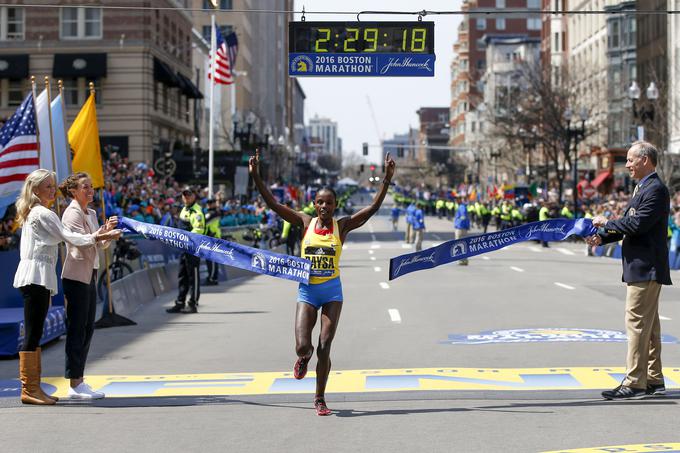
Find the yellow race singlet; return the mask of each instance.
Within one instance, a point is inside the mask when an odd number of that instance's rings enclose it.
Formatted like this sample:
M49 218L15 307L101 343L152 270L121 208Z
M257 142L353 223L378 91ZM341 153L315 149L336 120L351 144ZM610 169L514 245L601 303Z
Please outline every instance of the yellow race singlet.
M301 253L301 257L311 260L311 267L309 284L318 284L326 282L339 276L339 265L342 249L342 245L339 233L339 227L337 221L333 218L333 230L332 234L322 235L315 232L315 228L318 221L318 216L311 221L303 238L303 244Z

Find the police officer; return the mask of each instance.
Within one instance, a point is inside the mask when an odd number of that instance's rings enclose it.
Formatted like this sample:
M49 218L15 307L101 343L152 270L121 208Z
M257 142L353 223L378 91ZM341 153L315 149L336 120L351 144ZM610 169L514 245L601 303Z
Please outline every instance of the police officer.
M178 296L173 307L166 309L167 313L196 313L198 301L200 296L200 283L199 274L200 258L188 253L183 253L180 259L180 268L178 276ZM201 208L197 201L197 194L189 187L182 189L182 199L184 206L179 216L179 228L198 234L205 234L205 217ZM185 307L185 300L189 293L188 306Z
M222 239L220 224L221 218L221 211L217 205L217 200L213 199L208 199L207 204L208 209L205 214L206 234L207 236ZM205 284L208 286L218 285L218 277L219 265L213 261L209 260L206 260L208 275Z
M547 201L543 200L541 202L541 207L539 211L539 221L545 221L551 218L550 207L549 209L549 204ZM547 248L549 245L547 241L540 241L542 242L542 246Z

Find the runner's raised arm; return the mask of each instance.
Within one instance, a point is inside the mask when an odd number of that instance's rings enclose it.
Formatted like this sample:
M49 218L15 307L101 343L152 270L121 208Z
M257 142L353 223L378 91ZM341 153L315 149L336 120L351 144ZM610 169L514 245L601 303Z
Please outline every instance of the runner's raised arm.
M387 193L392 178L394 174L396 165L388 152L385 157L385 176L382 182L381 187L370 205L365 207L354 214L348 217L338 220L342 231L343 241L345 235L351 231L360 227L378 211Z
M251 156L249 160L249 171L258 190L259 191L268 207L277 213L283 219L294 225L306 227L311 219L308 215L290 208L289 207L277 202L273 195L262 179L259 174L259 161L260 157L258 148L256 152L255 156Z

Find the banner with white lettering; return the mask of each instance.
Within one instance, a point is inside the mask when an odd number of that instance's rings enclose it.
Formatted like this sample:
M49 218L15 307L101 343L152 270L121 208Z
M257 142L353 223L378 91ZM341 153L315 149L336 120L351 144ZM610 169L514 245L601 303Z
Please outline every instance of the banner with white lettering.
M145 223L122 217L119 221L119 227L125 231L140 234L149 239L154 239L184 252L215 262L262 274L308 284L311 264L309 260L250 247L239 244L170 227Z
M583 237L591 236L597 232L590 219L579 219L575 220L561 219L551 219L545 221L535 222L491 233L469 236L460 239L452 240L431 248L418 252L401 255L390 260L389 280L392 280L412 272L432 268L452 262L497 250L510 245L528 240L555 241L561 241L572 235L577 235Z

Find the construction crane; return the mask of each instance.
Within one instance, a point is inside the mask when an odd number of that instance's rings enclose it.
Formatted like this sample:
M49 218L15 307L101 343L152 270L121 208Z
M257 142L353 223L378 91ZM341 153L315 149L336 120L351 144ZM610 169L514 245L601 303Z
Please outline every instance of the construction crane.
M369 95L366 95L366 98L367 102L371 115L375 130L376 134L377 134L380 145L382 146L383 139L383 135L382 134L379 126L377 120L372 104L371 100Z

